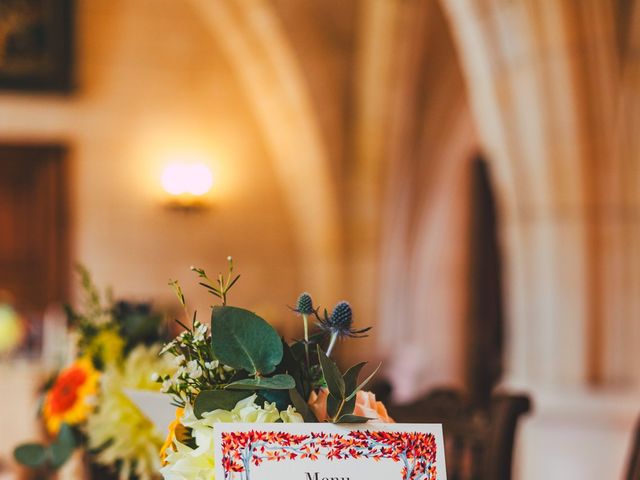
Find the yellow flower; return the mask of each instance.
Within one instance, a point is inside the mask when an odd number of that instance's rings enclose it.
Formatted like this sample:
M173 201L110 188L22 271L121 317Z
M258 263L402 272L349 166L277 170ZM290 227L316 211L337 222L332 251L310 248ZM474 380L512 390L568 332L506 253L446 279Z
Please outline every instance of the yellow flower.
M92 362L86 358L81 358L59 373L54 384L47 393L43 405L43 415L48 432L53 435L57 434L62 423L66 423L70 425L76 425L84 421L93 409L93 404L92 400L97 391L99 374L94 368Z
M0 354L9 352L18 346L23 336L23 329L21 319L15 310L9 305L0 303Z
M175 368L171 360L158 356L159 346L150 347L138 346L132 350L121 365L110 364L104 374L96 410L89 416L86 426L89 448L99 450L95 457L98 463L109 466L118 465L119 478L125 480L132 478L143 480L150 480L155 477L161 465L157 453L163 442L163 436L154 425L133 403L125 393L124 389L150 389L159 390L159 384L151 380L152 373L172 374Z
M91 358L98 358L104 366L114 364L121 361L125 345L125 341L116 330L109 328L101 331L90 341L86 349L85 354Z
M181 419L184 414L184 408L176 408L176 417L174 421L170 423L168 428L169 432L163 445L160 451L160 457L164 466L166 460L167 450L171 448L175 448L175 441L179 438L184 427L181 423Z

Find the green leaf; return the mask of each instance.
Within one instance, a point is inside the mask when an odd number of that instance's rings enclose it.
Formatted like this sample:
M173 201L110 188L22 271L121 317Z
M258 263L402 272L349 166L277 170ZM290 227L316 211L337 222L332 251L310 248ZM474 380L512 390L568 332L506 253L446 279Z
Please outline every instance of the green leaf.
M318 345L317 347L318 357L327 386L331 395L337 399L343 399L345 396L345 382L337 366L325 353Z
M327 411L328 419L332 421L340 415L340 406L342 402L342 399L337 399L331 395L327 395Z
M361 370L365 366L367 362L362 362L355 365L348 369L343 376L345 384L346 393L350 395L356 388L357 384L357 380Z
M354 390L350 394L347 398L347 400L350 400L355 397L358 391L359 391L366 386L371 379L375 376L383 364L381 362L376 369Z
M278 366L276 372L279 373L286 373L297 379L301 376L302 372L301 367L301 362L303 361L297 359L293 352L291 347L282 339L283 354L283 358L281 362Z
M268 390L264 389L259 391L255 402L258 405L262 405L266 402L270 403L274 403L279 411L286 411L291 404L290 396L288 390Z
M60 468L70 457L76 447L76 442L72 429L66 424L62 424L56 440L52 443L49 449L53 468L56 469Z
M220 390L204 390L198 395L194 403L194 412L197 418L202 418L202 413L209 412L219 409L226 410L228 411L233 409L237 403L250 395L250 393L242 391Z
M302 397L296 389L290 389L289 394L291 401L297 412L301 414L303 418L306 423L317 423L318 419L317 418L307 403Z
M372 419L365 417L355 415L347 414L346 415L342 415L337 421L336 423L365 423Z
M269 389L272 390L287 390L295 388L296 384L294 378L287 374L278 374L271 377L262 377L239 380L228 385L226 389L247 390Z
M261 318L250 311L235 307L223 306L215 306L212 312L212 349L214 354L222 363L237 369L243 369L254 375L258 374L263 375L273 372L282 359L283 351L281 340L274 328Z
M14 457L17 462L30 468L38 468L44 465L47 458L47 451L43 445L32 443L21 445L14 449Z
M291 355L294 357L297 362L303 362L305 357L305 354L304 341L297 341L290 345L290 347Z
M290 347L296 359L301 362L304 360L306 355L305 350L305 340L296 340ZM316 345L322 341L328 334L324 332L321 332L313 334L309 337L309 344L308 342L310 352L314 350Z

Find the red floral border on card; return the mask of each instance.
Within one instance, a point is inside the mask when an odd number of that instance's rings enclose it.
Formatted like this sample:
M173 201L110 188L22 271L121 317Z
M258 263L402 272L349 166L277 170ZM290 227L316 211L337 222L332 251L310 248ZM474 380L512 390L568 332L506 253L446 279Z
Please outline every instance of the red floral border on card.
M301 459L314 460L321 458L336 460L367 458L376 460L389 459L397 463L402 463L402 479L407 480L437 480L436 459L436 440L434 434L421 432L391 432L362 430L352 431L344 435L324 433L294 434L286 432L274 431L251 430L244 432L223 432L222 437L222 465L226 480L234 478L233 473L242 473L242 479L248 479L251 465L257 466L266 461L280 461Z

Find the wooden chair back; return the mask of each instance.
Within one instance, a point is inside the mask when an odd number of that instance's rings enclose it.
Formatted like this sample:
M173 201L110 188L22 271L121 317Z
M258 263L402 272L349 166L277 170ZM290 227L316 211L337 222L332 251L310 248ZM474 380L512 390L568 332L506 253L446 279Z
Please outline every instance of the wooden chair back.
M626 480L640 480L640 419L636 425L636 427L634 434L633 441L630 453L628 466Z
M480 408L472 406L467 397L454 390L440 389L432 392L424 398L410 405L391 407L389 411L396 421L406 423L443 423L447 472L448 480L510 480L512 476L512 462L516 427L521 416L530 410L530 401L527 396L498 394L494 396L488 408Z

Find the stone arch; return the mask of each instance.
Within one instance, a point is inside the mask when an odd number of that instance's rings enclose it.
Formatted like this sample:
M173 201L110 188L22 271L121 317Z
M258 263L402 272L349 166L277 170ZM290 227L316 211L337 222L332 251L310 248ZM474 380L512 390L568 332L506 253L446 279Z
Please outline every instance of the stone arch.
M202 16L237 75L264 134L274 167L289 206L297 242L298 256L296 263L303 265L301 276L302 284L322 298L333 298L340 287L342 238L336 185L331 176L327 148L321 135L305 83L294 54L272 7L267 1L237 2L202 0L192 0L192 4Z
M465 271L467 266L468 203L470 162L478 147L459 64L443 13L436 2L397 2L400 6L395 16L396 40L392 103L390 110L385 169L387 177L382 197L384 201L381 223L380 311L379 344L387 359L385 365L394 382L396 401L408 401L436 385L461 385L464 381L464 324L466 317Z

